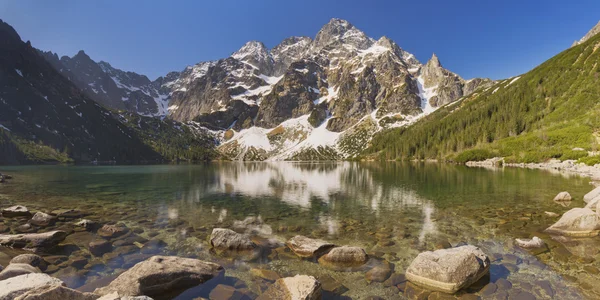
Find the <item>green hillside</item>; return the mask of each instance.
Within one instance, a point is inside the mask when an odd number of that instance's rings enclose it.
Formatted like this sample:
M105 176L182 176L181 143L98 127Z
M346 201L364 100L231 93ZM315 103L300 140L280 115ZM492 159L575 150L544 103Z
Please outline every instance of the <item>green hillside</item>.
M370 146L363 154L362 158L388 159L415 159L434 158L462 162L500 156L514 162L540 162L551 158L578 159L593 164L597 159L587 157L587 152L598 149L598 132L600 128L600 58L600 34L582 44L564 51L519 78L506 79L487 89L478 91L472 95L440 109L409 127L385 131L375 136ZM586 151L581 151L573 148L582 148Z

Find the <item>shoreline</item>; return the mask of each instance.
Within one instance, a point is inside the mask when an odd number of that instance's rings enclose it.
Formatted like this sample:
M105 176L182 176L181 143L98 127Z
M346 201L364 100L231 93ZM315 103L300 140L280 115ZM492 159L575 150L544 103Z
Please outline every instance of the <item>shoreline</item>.
M469 167L478 167L490 169L501 169L505 167L532 169L545 170L555 174L570 175L577 175L590 178L594 182L600 182L600 165L590 166L583 163L579 163L575 160L569 160L561 161L557 159L552 159L546 162L540 163L505 163L504 158L496 157L481 161L470 161L464 164Z

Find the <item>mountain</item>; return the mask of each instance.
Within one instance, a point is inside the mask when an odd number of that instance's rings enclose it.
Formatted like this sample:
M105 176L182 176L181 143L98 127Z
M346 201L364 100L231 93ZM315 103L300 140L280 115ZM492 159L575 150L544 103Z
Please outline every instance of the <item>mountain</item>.
M64 56L59 58L57 54L50 52L41 52L44 57L62 74L70 80L90 98L108 108L133 112L148 116L163 116L167 114L169 89L163 89L162 85L167 83L162 77L153 82L143 75L114 68L109 63L101 61L97 62L93 60L82 50L72 57ZM173 81L179 73L169 74Z
M0 83L0 128L2 132L3 149L8 152L0 153L0 164L24 162L24 160L37 162L44 161L68 160L87 161L98 160L105 161L114 160L124 162L138 162L160 160L160 155L147 146L135 136L131 130L113 118L109 112L90 99L68 80L56 71L29 43L22 42L16 31L6 23L0 21Z
M600 35L587 36L581 43L562 52L523 75L499 81L490 87L475 92L439 109L412 125L405 128L386 130L376 135L362 157L368 159L418 159L433 158L463 162L503 156L506 162L542 162L554 157L561 160L576 159L593 164L600 162L600 158L597 154L600 126L600 54Z
M87 74L91 78L95 74L108 74L133 84L147 84L147 78L128 73L121 73L111 70L109 64L103 64L108 71L99 71L94 64L67 69L60 73L56 71L55 66L47 61L47 56L31 46L30 42L24 43L13 28L0 20L0 165L24 163L109 161L120 163L137 163L184 159L199 160L214 158L215 139L205 130L194 123L186 123L114 112L109 110L95 102L75 84L74 74ZM99 79L97 88L112 92L109 84ZM82 52L77 55L82 63L87 56Z
M581 44L588 40L599 33L600 33L600 22L598 22L586 35L579 40L574 42L571 47Z
M384 128L405 126L440 107L494 83L488 79L466 80L442 67L436 55L424 66L411 54L386 37L375 40L345 20L331 19L312 39L307 37L289 37L270 50L259 41L250 41L229 57L216 61L200 63L181 72L179 77L167 85L171 90L168 117L178 121L194 121L220 132L223 143L219 148L222 153L233 159L245 160L286 159L340 159L354 156L365 147L371 136Z

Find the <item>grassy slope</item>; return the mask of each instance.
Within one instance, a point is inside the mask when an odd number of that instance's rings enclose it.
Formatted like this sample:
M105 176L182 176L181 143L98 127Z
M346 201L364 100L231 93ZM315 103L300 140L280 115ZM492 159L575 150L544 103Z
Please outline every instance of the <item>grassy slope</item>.
M543 161L550 158L578 158L588 154L583 151L572 151L575 147L587 150L596 150L598 146L597 135L600 128L600 51L600 34L581 45L568 49L557 55L510 84L511 79L505 80L486 90L480 91L454 104L442 108L410 127L385 131L377 135L363 155L370 158L389 159L429 158L466 160L500 156L506 157L509 161L522 162Z

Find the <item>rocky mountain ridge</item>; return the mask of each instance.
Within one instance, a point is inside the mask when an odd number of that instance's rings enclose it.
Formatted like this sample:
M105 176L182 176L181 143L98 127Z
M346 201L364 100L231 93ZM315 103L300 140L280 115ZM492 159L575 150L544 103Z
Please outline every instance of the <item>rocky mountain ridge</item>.
M291 37L270 50L257 40L249 42L231 56L212 63L202 75L190 80L173 92L168 117L181 121L195 120L220 132L224 144L219 148L232 159L251 160L276 159L302 159L307 155L312 159L335 159L351 157L355 152L341 150L342 136L346 137L346 144L359 144L348 147L355 150L366 147L369 138L357 139L357 136L368 136L385 128L406 125L442 106L469 94L478 88L492 85L489 79L466 80L443 68L436 55L424 66L411 54L386 37L374 40L345 20L332 19L311 39L307 37Z
M435 55L424 65L389 38L373 39L347 21L332 18L314 37L289 37L270 50L260 41L249 41L230 56L216 61L202 62L151 81L145 76L116 69L105 62L95 62L82 51L71 58L44 52L45 57L62 73L93 99L109 108L128 111L150 116L165 116L179 122L195 122L212 130L222 141L221 151L233 159L250 160L277 159L301 159L307 155L313 159L349 158L366 147L371 135L386 128L405 126L440 107L493 83L488 79L465 80L443 67ZM340 146L344 135L346 147Z

